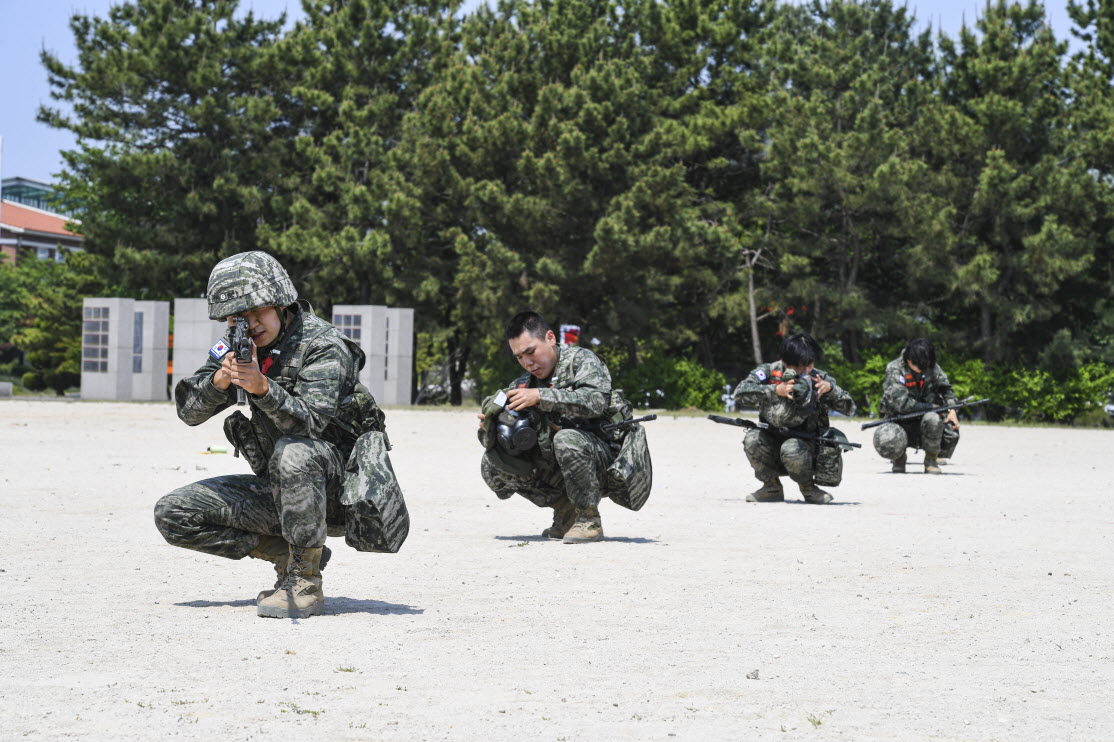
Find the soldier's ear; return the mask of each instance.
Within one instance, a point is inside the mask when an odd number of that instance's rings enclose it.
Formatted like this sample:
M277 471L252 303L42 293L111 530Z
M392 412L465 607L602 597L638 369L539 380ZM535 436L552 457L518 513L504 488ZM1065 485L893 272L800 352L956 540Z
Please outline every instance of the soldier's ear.
M552 330L547 330L545 337L545 341L548 345L555 346L557 342L555 334Z

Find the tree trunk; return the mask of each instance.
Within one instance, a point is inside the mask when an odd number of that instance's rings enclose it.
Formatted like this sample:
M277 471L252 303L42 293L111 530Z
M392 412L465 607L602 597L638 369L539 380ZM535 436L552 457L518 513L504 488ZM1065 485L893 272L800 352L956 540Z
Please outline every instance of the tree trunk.
M985 297L981 299L980 308L980 336L982 347L982 354L984 363L989 368L994 356L992 322L992 312L989 299Z
M470 348L465 344L459 345L455 336L449 339L449 363L450 403L455 406L462 406L462 382L466 369Z
M753 271L753 265L748 272L748 291L749 313L752 346L754 358L754 365L757 366L763 363L758 325L754 284Z

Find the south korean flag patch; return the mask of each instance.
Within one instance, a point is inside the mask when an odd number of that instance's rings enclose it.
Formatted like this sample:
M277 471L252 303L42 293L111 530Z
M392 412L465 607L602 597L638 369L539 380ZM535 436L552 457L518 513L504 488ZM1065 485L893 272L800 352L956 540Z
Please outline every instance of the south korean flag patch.
M759 369L754 372L756 377L759 381L765 381L767 377L764 371Z
M223 359L226 354L232 349L223 338L210 348L209 353L214 359L219 361Z

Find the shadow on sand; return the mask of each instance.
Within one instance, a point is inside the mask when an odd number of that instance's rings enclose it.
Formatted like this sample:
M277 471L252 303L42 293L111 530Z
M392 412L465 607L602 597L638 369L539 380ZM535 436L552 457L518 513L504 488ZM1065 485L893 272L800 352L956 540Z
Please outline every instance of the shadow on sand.
M366 613L378 615L410 615L423 614L425 610L404 604L397 604L378 600L350 598L342 596L330 596L326 593L326 601L323 616L357 613ZM244 600L216 601L200 600L176 603L176 606L199 608L228 607L242 607L255 606L255 600Z
M537 535L523 536L513 536L497 535L492 538L498 540L520 542L542 542L561 543L560 539L551 539ZM638 544L653 543L658 543L658 540L640 537L611 537L605 535L603 542L634 543Z

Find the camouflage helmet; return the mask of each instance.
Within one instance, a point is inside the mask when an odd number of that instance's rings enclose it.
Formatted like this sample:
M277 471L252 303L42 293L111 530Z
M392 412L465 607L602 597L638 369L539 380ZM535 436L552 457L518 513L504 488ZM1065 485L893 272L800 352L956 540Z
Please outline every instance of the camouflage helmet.
M210 276L207 289L209 319L218 320L256 308L269 306L280 307L286 306L297 300L297 293L287 272L275 258L263 252L253 251L238 254L220 261L214 268Z

